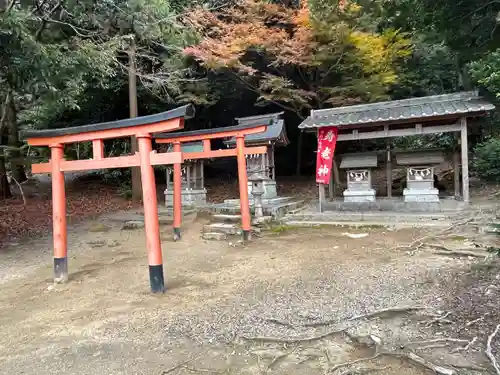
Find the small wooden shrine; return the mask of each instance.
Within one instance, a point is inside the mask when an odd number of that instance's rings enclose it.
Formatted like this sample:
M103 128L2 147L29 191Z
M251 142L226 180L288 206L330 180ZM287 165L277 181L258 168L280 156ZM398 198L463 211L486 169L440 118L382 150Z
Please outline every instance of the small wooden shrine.
M181 197L183 206L198 206L206 204L206 196L207 192L204 185L204 159L199 159L193 160L185 159L182 164L181 185ZM164 192L165 196L165 203L167 207L173 206L173 166L169 165L166 169L166 176L167 186ZM189 142L187 143L182 143L181 148L182 153L203 152L203 142ZM167 152L173 152L173 145L171 144L167 147Z
M254 174L264 175L265 179L263 183L264 192L262 199L269 199L277 197L277 192L275 175L275 147L286 147L289 143L286 133L284 121L281 117L283 112L248 117L236 118L238 125L243 125L258 120L271 121L265 132L251 135L245 137L245 146L267 146L267 152L266 154L247 155L247 171L249 178L248 189L251 198L252 185L251 181ZM225 141L226 146L233 149L236 145L235 138L231 138Z
M316 110L311 110L310 115L298 126L301 131L318 133L318 129L325 127L336 127L338 131L337 142L386 139L385 163L387 170L387 197L392 197L392 165L401 166L407 169L407 184L403 194L405 207L433 207L440 204L438 190L434 185L434 167L445 160L445 155L434 152L420 150L404 153L394 153L390 148L390 138L448 133L454 133L455 140L452 148L454 173L455 197L466 204L470 201L469 187L468 132L469 120L484 115L496 107L475 92L471 91L391 101ZM366 164L358 157L349 157L341 168L346 169L348 174L348 188L344 194L345 200L363 207L376 199L370 187L370 168L374 168L373 161L364 160ZM322 210L325 200L325 184L319 184L319 209ZM460 164L461 166L461 189L460 186Z

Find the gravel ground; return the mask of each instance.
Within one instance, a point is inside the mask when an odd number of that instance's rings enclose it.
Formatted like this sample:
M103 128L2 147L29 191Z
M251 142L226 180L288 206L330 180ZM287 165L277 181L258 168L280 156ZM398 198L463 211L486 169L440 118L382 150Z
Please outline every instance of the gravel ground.
M111 223L105 222L107 232L95 231L96 222L77 227L70 237L70 284L55 286L51 284L50 241L19 245L9 252L0 254L0 362L0 374L138 374L199 373L261 374L270 371L282 374L321 374L336 364L370 354L340 335L287 345L251 339L260 336L290 339L316 336L333 329L352 316L390 307L425 305L438 309L444 285L439 282L443 275L466 269L471 261L446 258L423 252L417 255L390 248L423 235L418 229L385 232L380 229L368 229L366 238L352 239L344 236L345 229L305 229L266 234L245 247L233 247L224 242L206 242L200 239L201 222L188 223L182 242L170 242L170 227L164 227L163 251L168 292L163 296L149 295L144 233L140 230L123 232ZM429 333L417 324L425 317L420 314L395 314L388 319L380 317L348 325L355 334L375 334L384 341L396 342L425 337ZM369 364L383 366L382 374L427 374L421 368L413 367L404 361L387 359ZM326 326L310 327L304 325L332 320ZM173 369L177 364L190 359L184 366Z

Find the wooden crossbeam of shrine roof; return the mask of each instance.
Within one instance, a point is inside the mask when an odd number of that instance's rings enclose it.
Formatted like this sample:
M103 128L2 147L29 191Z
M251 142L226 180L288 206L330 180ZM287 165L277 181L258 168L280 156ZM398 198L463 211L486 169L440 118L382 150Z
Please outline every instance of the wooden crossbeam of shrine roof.
M201 140L208 140L220 138L241 136L242 135L246 136L259 133L265 132L270 124L270 121L258 119L256 120L239 125L224 127L207 129L188 131L156 134L155 139L157 143L195 142Z
M430 150L420 149L422 150L400 151L393 151L397 166L398 165L406 166L417 165L436 165L441 163L446 160L446 152L441 149L428 149Z
M285 112L276 113L246 117L236 119L239 125L245 124L251 121L265 120L270 121L270 125L265 132L250 135L245 138L245 144L250 145L262 145L273 144L277 146L287 146L289 142L286 132L284 121L281 117ZM236 139L234 137L223 142L229 147L235 147L236 143Z
M428 134L452 131L461 131L459 126L451 126L461 118L480 116L496 107L482 98L474 91L451 94L439 95L358 105L348 106L337 108L317 110L312 110L310 116L300 124L299 128L305 131L316 131L317 128L327 126L337 126L340 130L339 140L345 140L368 139L419 134ZM361 138L357 138L357 134L341 134L348 130L353 130L379 126L384 128L380 131L373 131ZM416 129L400 129L393 131L391 127L402 124L413 125ZM432 124L438 125L431 127L425 127Z
M178 121L193 118L195 111L194 106L190 105L186 105L171 110L156 114L101 123L65 128L38 130L28 130L20 132L21 138L28 139L28 144L35 146L42 146L57 143L69 143L93 140L126 137L136 135L143 128L146 133L153 133L174 130L183 128L183 121Z

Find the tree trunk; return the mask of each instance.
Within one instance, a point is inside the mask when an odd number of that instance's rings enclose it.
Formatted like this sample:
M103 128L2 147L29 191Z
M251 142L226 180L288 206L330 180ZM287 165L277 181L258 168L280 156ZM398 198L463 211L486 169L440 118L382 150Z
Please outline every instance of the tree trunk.
M0 200L2 200L7 199L12 197L12 195L8 181L7 176L7 171L5 166L5 162L3 150L4 149L0 148Z
M302 151L303 135L303 131L300 131L298 140L297 149L297 160L296 171L296 175L299 176L301 175L302 155Z
M136 61L136 50L135 39L132 39L128 52L129 58L129 103L130 117L133 118L138 116L137 93ZM138 200L142 199L142 189L140 169L139 167L131 167L132 191L132 195L133 199ZM136 137L131 137L131 151L134 155L138 150Z
M18 149L13 149L8 151L11 167L12 177L19 183L23 182L27 180L24 165L21 161L22 157L21 151L19 149L21 147L21 143L19 139L17 117L17 113L14 101L13 95L11 95L9 101L6 106L5 110L7 111L6 120L6 126L8 133L8 146Z
M5 161L4 148L0 147L0 200L3 200L12 197L11 191L7 177L7 171L5 165ZM6 139L2 136L6 133L6 123L8 111L7 109L8 105L7 105L10 100L10 92L8 92L6 97L5 103L1 109L0 124L0 146L3 145Z

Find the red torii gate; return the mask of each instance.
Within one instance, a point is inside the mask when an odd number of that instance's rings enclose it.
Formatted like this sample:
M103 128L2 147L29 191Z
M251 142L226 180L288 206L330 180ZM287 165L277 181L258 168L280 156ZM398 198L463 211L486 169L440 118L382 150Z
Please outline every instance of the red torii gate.
M266 131L269 121L259 119L240 125L220 128L162 134L155 136L156 142L162 144L173 144L173 152L181 152L181 143L186 142L203 141L203 152L195 152L183 153L183 160L188 159L192 160L233 156L237 156L238 168L238 175L240 198L241 224L244 241L250 240L251 231L251 219L247 184L248 182L245 156L251 154L265 154L267 150L266 146L254 147L245 147L244 139L245 135L260 133ZM182 216L181 205L181 163L174 163L174 195L173 199L174 207L174 219L173 223L174 239L180 239L180 231ZM236 148L230 149L212 150L211 145L211 139L227 138L228 137L236 137Z
M234 155L226 152L231 150L210 151L210 139L228 136L236 136L240 141L237 149L240 184L240 195L242 202L243 229L249 235L250 229L244 139L244 135L265 131L268 125L252 125L229 127L222 130L177 133L173 134L175 152L159 153L152 150L152 134L183 129L184 120L194 117L194 106L188 105L158 114L116 121L69 128L25 131L21 136L27 139L29 146L48 146L51 150L51 159L48 163L32 164L32 173L52 173L53 229L54 259L54 282L59 283L68 282L67 243L67 231L64 172L114 168L140 167L142 184L146 235L151 291L155 293L164 292L163 264L160 237L156 189L153 166L158 165L174 164L178 181L174 187L174 194L177 202L174 209L174 233L180 233L181 216L180 195L180 168L183 158L180 148L180 141L197 140L204 140L205 151L196 155L185 154L188 159ZM131 137L137 137L139 151L134 155L115 157L104 157L104 139ZM93 159L70 161L64 160L64 144L92 141ZM164 134L162 139L169 139ZM256 149L250 153L258 153Z

